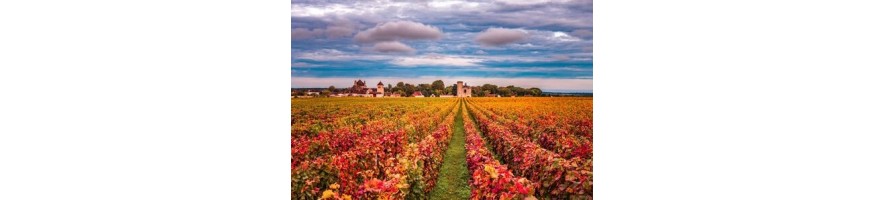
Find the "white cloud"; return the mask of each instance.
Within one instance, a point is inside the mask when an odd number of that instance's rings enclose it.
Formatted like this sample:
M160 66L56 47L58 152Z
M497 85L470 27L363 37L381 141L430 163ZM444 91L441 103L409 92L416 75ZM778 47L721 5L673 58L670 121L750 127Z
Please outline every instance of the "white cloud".
M513 5L532 5L548 3L562 3L570 1L571 0L521 0L517 1L511 0L496 0L496 2Z
M319 61L338 61L361 60L387 60L392 59L391 55L365 55L351 54L340 51L333 49L322 49L317 51L298 53L292 53L293 58L298 59L305 59Z
M307 17L320 17L328 15L343 13L352 13L358 11L358 10L352 7L344 5L338 4L334 4L322 7L316 6L303 5L293 4L291 12L292 16Z
M553 32L553 33L551 37L552 40L563 42L580 41L581 39L572 36L566 33L556 31L558 32Z
M357 42L368 43L387 41L394 41L406 39L411 40L433 40L442 38L443 34L439 28L410 21L394 21L381 24L367 30L358 33L353 37Z
M475 41L485 46L500 46L520 41L527 39L529 35L525 30L517 29L494 28L490 28L480 33L475 37Z
M399 58L390 62L393 64L403 66L426 66L430 65L451 66L460 66L464 67L471 66L481 66L477 63L483 61L475 58L456 57L441 55L425 55L427 56L415 57L409 57Z
M391 42L380 42L375 44L372 49L375 51L385 53L410 53L415 51L416 50L406 45L397 41L393 41Z

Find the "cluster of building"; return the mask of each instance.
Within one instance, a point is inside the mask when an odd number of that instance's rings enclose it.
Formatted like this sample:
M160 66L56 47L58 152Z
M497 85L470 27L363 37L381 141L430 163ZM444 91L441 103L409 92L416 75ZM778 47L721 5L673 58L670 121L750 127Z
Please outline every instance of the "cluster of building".
M384 97L405 97L398 92L386 91L383 83L379 81L375 87L368 87L365 81L359 80L355 80L351 87L335 91L330 91L329 97L373 97L377 98ZM472 97L472 87L468 86L462 81L458 81L454 90L455 95L443 95L435 96L431 94L430 97ZM319 91L313 90L306 90L304 95L296 96L294 90L292 98L309 98L317 96L321 94ZM419 91L415 91L410 95L405 95L413 97L420 98L426 97Z
M379 81L376 87L368 88L365 81L359 80L355 80L352 87L346 89L342 92L336 93L331 96L338 97L402 97L400 93L389 91L385 91L384 84ZM438 97L470 97L471 95L472 89L464 84L462 81L458 81L456 95L441 95ZM420 91L415 91L410 95L413 97L425 97Z
M346 88L329 94L330 97L372 97L376 98L387 97L406 97L397 92L387 91L386 90L383 83L379 81L376 87L369 88L363 80L355 80L352 87ZM431 93L430 97L472 97L472 91L473 87L468 86L462 81L457 81L456 87L454 91L455 95L442 95L436 96ZM312 98L320 95L321 93L315 90L307 90L302 96L295 96L294 91L292 98ZM406 95L412 97L421 98L426 97L419 91L415 91L410 95ZM502 97L501 95L493 94L487 94L483 97ZM510 97L516 97L514 95Z
M354 80L353 86L340 93L334 94L332 96L345 96L368 97L377 97L392 96L391 92L385 92L384 84L379 81L375 88L371 88L367 87L366 83L361 80ZM398 96L400 95L396 94Z

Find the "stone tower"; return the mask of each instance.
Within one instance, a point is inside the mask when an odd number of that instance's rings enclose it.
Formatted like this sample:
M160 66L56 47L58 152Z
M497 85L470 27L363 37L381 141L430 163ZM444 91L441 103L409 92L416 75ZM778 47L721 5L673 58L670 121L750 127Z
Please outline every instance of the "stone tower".
M384 91L384 87L383 83L379 81L379 83L377 85L377 97L383 97L385 92Z
M470 88L462 81L457 81L457 97L471 97L472 92Z

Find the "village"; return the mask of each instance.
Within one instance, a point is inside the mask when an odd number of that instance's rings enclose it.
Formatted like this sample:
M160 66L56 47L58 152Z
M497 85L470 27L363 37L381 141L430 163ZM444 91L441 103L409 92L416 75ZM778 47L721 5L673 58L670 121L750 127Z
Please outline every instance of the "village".
M395 85L389 84L386 85L380 81L373 86L368 86L367 81L359 80L354 80L351 87L339 89L333 86L326 88L314 88L292 89L291 96L293 98L337 97L357 97L380 98L396 98L409 97L413 98L436 97L443 98L466 97L505 97L528 96L540 96L542 93L539 88L532 88L526 89L514 86L500 87L495 85L487 84L480 86L468 86L464 81L458 81L453 85L446 86L442 80L437 80L429 84L421 84L415 85L407 83L399 82Z

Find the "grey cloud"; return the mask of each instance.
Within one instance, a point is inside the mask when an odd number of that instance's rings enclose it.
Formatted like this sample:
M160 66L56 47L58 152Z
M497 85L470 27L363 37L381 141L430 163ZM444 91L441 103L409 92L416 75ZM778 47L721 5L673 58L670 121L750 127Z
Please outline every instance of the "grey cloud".
M494 28L490 28L476 35L475 41L485 46L499 46L520 41L527 39L529 35L525 32L521 30L516 29Z
M315 29L299 28L295 28L294 30L293 28L291 35L293 40L298 40L311 39L316 38L322 36L324 31L321 29Z
M540 28L559 31L578 28L592 28L592 0L561 0L539 1L506 1L490 0L468 1L449 1L450 7L435 7L423 0L408 0L395 3L387 2L361 1L346 3L323 1L300 1L292 3L302 6L310 6L319 8L343 6L351 10L330 14L326 14L325 17L332 16L344 17L369 24L373 24L393 19L417 21L444 27L446 31L455 30L472 29L476 26L487 26L491 25L507 27L523 27ZM464 23L465 27L445 27L452 22Z
M553 58L553 59L561 61L570 60L570 57L567 55L555 55L551 57Z
M326 37L331 38L337 38L348 37L352 35L354 33L355 29L351 27L341 26L334 26L326 29L325 32Z
M592 35L592 30L584 29L579 29L571 32L570 35L584 39L592 39L593 33Z
M307 18L298 18L302 21L296 23L296 18L293 17L292 30L292 38L297 40L310 39L324 37L331 39L349 37L353 35L356 31L359 24L341 17L328 19L305 17Z
M425 39L440 39L443 35L442 31L438 28L411 21L394 21L381 24L367 30L358 33L353 37L357 42L368 43L387 41L394 41L404 39L416 40Z
M410 53L415 51L416 50L402 43L395 41L391 41L393 42L381 42L377 43L373 46L372 50L379 52L386 53Z

